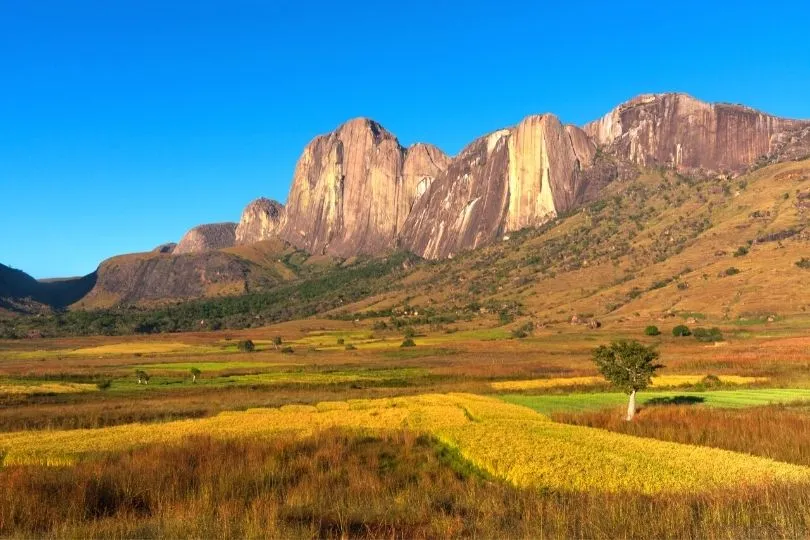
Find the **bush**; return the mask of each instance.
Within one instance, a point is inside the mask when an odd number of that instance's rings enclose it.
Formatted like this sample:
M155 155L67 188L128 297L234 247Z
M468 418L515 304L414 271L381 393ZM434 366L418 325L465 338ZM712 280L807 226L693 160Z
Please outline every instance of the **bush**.
M733 254L734 257L739 257L747 255L749 251L748 247L744 246L740 246Z
M672 330L672 335L676 337L681 337L690 336L691 332L689 328L685 325L676 325Z
M810 258L804 258L804 257L795 263L797 267L804 269L810 269Z
M693 332L695 339L701 342L714 342L723 341L723 337L722 333L719 328L715 327L710 329L702 328L695 328Z
M660 335L660 331L658 327L654 325L650 325L645 328L644 333L645 335L650 336L656 336Z
M109 389L111 385L111 381L112 380L106 379L96 383L97 388L102 391L105 390Z
M253 352L255 349L255 345L252 340L246 339L248 340L242 340L237 343L237 349L242 352Z
M290 346L284 346L280 351L285 354L290 354L294 353L294 349Z
M532 334L534 327L534 323L530 321L517 328L513 329L511 333L513 338L516 338L520 339L525 338Z
M349 351L354 350L356 350L356 346L352 344L348 344L345 346L345 350Z
M739 269L735 267L728 267L724 272L726 276L730 276L735 275L740 273Z
M345 343L345 339L343 338L338 338L337 341L337 345L344 345Z
M709 374L702 379L701 384L707 387L716 387L722 384L720 379L717 375Z
M412 338L416 336L416 332L414 328L410 327L406 327L404 331L403 336L406 338Z
M373 326L373 330L378 331L386 330L388 329L388 325L383 321L376 321Z
M406 338L399 347L415 347L416 345L413 339L411 338Z

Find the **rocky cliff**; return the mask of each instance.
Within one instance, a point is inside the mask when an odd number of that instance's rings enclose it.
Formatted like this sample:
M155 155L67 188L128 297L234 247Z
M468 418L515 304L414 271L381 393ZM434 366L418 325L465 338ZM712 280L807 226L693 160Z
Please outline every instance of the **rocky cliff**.
M775 117L744 106L724 104L709 104L682 93L641 95L619 106L600 119L584 126L584 130L597 143L618 157L645 166L666 166L684 170L725 171L738 172L744 170L762 156L771 153L773 143L780 133L801 127L802 122Z
M183 237L174 249L172 253L176 255L192 253L199 253L207 251L231 247L235 245L235 236L237 224L228 222L226 223L206 224L197 226L189 230Z
M282 221L284 212L284 206L276 201L265 198L260 198L251 202L244 210L235 231L235 245L247 245L277 237Z
M447 158L437 149L426 145L416 146L410 151L403 148L395 137L373 121L361 118L345 123L332 133L318 137L308 144L297 164L287 203L285 220L280 230L280 236L294 245L313 253L327 253L339 256L380 253L394 246L401 225L418 194L447 163Z
M428 190L416 203L403 228L401 246L419 255L431 259L447 257L491 242L506 233L526 227L539 225L585 200L587 195L596 191L590 184L602 186L616 175L615 167L606 164L594 169L596 147L582 130L573 126L564 126L555 116L546 114L527 118L513 128L496 131L475 141L461 152L446 171L437 177Z

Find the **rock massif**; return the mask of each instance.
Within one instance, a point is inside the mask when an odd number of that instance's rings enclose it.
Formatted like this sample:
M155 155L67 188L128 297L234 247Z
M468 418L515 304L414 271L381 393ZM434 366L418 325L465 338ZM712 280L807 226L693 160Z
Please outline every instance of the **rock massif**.
M207 251L221 249L234 246L235 242L237 223L225 222L227 223L206 224L197 226L189 230L183 237L174 249L172 253L176 255L194 253L199 253Z
M281 226L284 213L284 206L276 201L265 198L260 198L251 202L243 211L240 221L235 231L235 245L247 245L276 237Z
M682 93L641 95L619 106L600 119L586 125L583 130L598 144L607 147L609 151L618 157L643 166L666 166L684 170L695 170L740 172L755 162L759 157L771 153L775 141L785 132L803 126L801 121L778 118L744 106L706 103Z
M346 257L355 255L380 253L394 247L401 225L405 220L413 202L439 172L446 166L448 158L433 146L418 145L409 150L402 147L396 138L374 121L361 118L345 123L332 133L318 137L308 144L297 164L287 203L285 219L280 231L281 238L311 253L325 253Z
M599 168L599 174L585 174L593 166L597 148L583 131L574 126L564 126L555 116L546 114L527 118L513 128L496 131L477 140L463 150L446 171L435 180L427 191L416 203L403 228L401 243L403 247L425 258L442 258L489 243L506 233L526 227L539 225L584 201L590 184L603 184L615 177L615 167Z

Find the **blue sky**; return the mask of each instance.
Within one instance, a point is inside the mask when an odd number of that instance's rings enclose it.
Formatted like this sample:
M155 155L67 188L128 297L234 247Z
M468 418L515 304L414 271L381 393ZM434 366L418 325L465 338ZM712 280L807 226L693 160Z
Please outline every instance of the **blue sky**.
M534 113L555 112L566 122L583 123L600 116L622 101L642 92L685 91L705 100L744 103L779 115L810 118L810 9L807 2L758 3L730 2L451 2L415 0L410 2L173 1L0 0L0 261L40 277L79 275L92 271L103 258L176 240L192 225L238 219L243 206L260 195L285 200L297 157L308 140L355 116L373 117L407 144L428 140L454 155L471 139Z

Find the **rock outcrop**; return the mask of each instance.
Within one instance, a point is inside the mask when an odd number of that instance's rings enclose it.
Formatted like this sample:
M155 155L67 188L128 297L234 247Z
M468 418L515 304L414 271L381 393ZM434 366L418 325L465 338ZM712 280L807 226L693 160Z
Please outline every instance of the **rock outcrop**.
M177 243L169 242L170 243L165 243L158 246L153 249L153 252L163 254L172 254L177 246Z
M327 253L343 257L361 254L377 254L395 246L400 224L404 223L410 205L420 192L446 163L448 158L432 147L415 146L409 161L409 151L402 147L396 138L375 122L362 118L345 123L332 133L315 138L305 149L297 164L286 208L286 216L279 235L290 243L311 253Z
M739 172L751 165L760 157L771 153L774 140L779 134L801 126L803 122L775 117L744 106L724 104L709 104L682 93L641 95L621 105L600 119L584 126L584 131L598 144L619 158L644 166L665 166L683 170L694 170Z
M248 292L252 275L260 274L258 267L249 261L221 251L207 251L200 253L190 253L168 256L153 252L118 256L102 262L97 271L97 279L93 288L81 301L80 306L87 308L102 308L121 304L125 305L187 299L228 294L240 294Z
M183 237L174 249L173 254L176 255L194 253L198 253L235 246L236 223L226 222L227 223L206 224L197 226L189 230Z
M555 116L546 114L527 118L513 128L496 131L477 140L467 147L433 183L425 194L417 200L402 230L401 246L425 258L442 258L489 243L508 232L544 223L559 213L585 201L588 195L597 192L589 185L602 186L616 175L615 167L603 162L599 169L594 168L596 147L578 127L562 125Z
M284 206L276 201L265 198L260 198L249 203L242 213L240 221L235 231L235 245L248 245L275 237L278 233L281 225L284 212Z
M446 170L451 162L450 158L437 147L429 144L417 143L407 149L404 160L402 172L401 192L397 197L398 207L396 211L397 219L397 231L401 231L404 224L416 200L426 192L436 177Z

